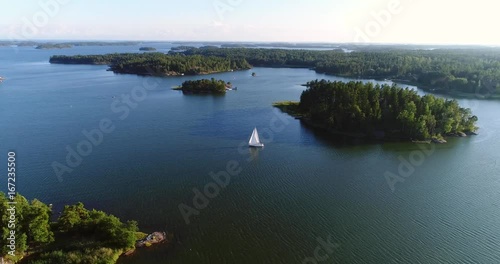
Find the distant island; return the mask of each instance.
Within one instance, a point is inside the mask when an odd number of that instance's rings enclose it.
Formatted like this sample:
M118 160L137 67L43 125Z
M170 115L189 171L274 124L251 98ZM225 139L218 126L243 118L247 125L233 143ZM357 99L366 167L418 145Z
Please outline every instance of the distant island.
M21 195L17 194L14 198L16 212L12 211L7 198L4 193L0 193L0 215L6 216L0 219L1 225L0 233L2 238L0 242L0 257L7 263L76 263L73 261L78 259L79 263L116 263L117 259L126 253L131 254L136 247L148 246L168 239L168 234L156 232L149 236L139 231L137 222L133 221L122 222L116 217L101 211L86 209L82 203L65 206L55 222L51 222L52 210L51 205L47 205L35 199L31 202ZM8 216L14 214L17 222L10 222ZM10 241L14 241L12 245Z
M74 45L67 44L40 44L42 45L38 45L35 49L55 49L72 48L73 46Z
M138 50L143 51L156 51L157 49L153 47L142 47Z
M378 140L396 140L433 141L439 143L445 143L444 136L460 136L473 135L477 129L476 124L478 118L472 114L470 109L461 108L455 100L447 100L430 95L420 96L413 90L401 88L395 85L392 86L358 82L332 82L324 80L308 82L308 88L302 94L299 102L276 102L274 106L291 115L303 120L308 125L325 130L334 134L338 134Z
M191 46L186 46L183 45L179 46L173 47L172 46L171 51L185 51L191 49L195 49L195 47Z
M129 41L112 41L108 42L104 41L92 41L70 42L58 42L60 43L52 42L25 41L0 41L0 46L10 46L27 47L31 46L36 48L34 49L52 49L71 48L75 46L126 46L139 45L141 42Z
M213 47L191 48L181 53L189 56L194 55L213 56L227 58L243 58L253 66L262 67L286 67L309 68L321 73L354 78L371 78L381 80L392 80L397 82L417 85L427 91L465 97L492 98L500 99L500 50L495 48L477 47L430 49L420 49L415 46L405 48L400 46L390 47L384 46L370 45L366 47L352 47L357 51L347 52L341 49L325 50L301 50L254 48L221 48Z
M212 56L192 55L188 56L181 54L166 54L155 52L150 53L128 53L100 55L83 55L69 56L59 55L50 57L50 63L61 64L80 64L103 65L110 65L109 70L117 73L158 76L200 75L249 69L252 67L244 58L224 58Z
M227 90L232 87L231 83L227 83L222 80L217 80L212 78L210 79L204 79L200 80L188 81L183 82L181 86L173 88L175 90L181 90L185 94L225 94Z
M0 41L0 47L5 46L28 47L34 47L39 50L46 49L66 49L75 47L96 46L128 46L139 45L141 42L131 41L109 41L111 42L103 41L85 41L63 42L49 42L27 41Z

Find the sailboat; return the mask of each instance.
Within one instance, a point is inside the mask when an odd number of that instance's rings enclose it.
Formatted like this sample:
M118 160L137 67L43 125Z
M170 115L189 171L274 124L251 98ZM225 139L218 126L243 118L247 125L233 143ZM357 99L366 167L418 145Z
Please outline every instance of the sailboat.
M264 144L260 142L260 141L257 129L255 127L249 141L249 146L252 147L264 147Z

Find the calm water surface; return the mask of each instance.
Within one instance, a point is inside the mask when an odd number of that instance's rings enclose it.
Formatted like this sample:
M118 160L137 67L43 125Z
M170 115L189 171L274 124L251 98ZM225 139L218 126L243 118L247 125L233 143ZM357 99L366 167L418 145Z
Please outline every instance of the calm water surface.
M318 237L339 244L324 263L500 263L500 168L499 163L500 101L460 100L461 104L471 108L479 116L480 136L450 140L449 144L439 146L416 167L413 173L391 191L384 175L388 171L397 174L402 159L418 158L419 145L403 143L367 144L338 144L300 124L297 120L273 111L272 102L283 100L297 100L304 88L299 85L314 79L347 80L302 69L279 69L263 68L207 76L231 81L239 89L222 97L202 96L185 96L170 88L187 80L207 77L157 78L115 74L107 71L105 66L70 65L50 65L47 60L54 54L94 54L114 52L136 52L139 47L82 47L60 50L37 50L29 48L0 47L0 75L8 78L0 87L0 157L6 159L8 150L16 150L18 158L18 191L30 199L38 198L46 203L52 203L58 212L64 204L81 201L89 207L107 211L125 220L136 219L144 231L166 230L175 233L175 243L139 251L135 256L123 259L119 263L300 263L314 254ZM220 194L186 224L178 208L180 202L193 206L193 188L201 189L212 181L208 173L222 171L230 160L238 161L242 170ZM67 145L74 149L84 138L82 131L96 129L103 118L111 119L115 127L80 165L58 180L51 166L54 161L65 163ZM123 94L130 94L134 87L143 85L144 81L156 86L123 121L111 108L112 102ZM266 145L263 150L251 152L238 146L247 140L254 126L260 129ZM271 127L271 120L281 120L278 124L286 124L282 132L262 133ZM167 51L171 45L156 43L160 51ZM5 171L7 166L2 161L0 170ZM253 70L258 74L255 78L250 76Z

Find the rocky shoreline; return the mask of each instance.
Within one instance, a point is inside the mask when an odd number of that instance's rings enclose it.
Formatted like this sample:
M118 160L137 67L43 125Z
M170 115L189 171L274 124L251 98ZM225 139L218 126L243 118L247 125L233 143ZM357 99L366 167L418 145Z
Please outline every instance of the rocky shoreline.
M136 249L146 247L150 247L150 246L164 242L169 242L169 236L170 235L165 232L161 232L157 231L152 233L148 235L144 238L136 241L135 248L128 251L124 253L125 256L129 256L135 253Z

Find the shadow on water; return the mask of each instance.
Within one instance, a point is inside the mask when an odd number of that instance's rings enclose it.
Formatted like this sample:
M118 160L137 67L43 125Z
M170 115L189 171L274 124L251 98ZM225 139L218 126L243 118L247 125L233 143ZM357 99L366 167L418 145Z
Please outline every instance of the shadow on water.
M345 135L339 134L333 134L325 130L316 128L309 125L303 122L299 122L301 123L301 128L311 134L317 140L320 145L325 145L336 148L348 148L356 146L380 145L384 143L383 141L370 140L365 138Z
M438 150L443 149L451 149L458 144L466 144L469 140L469 138L456 138L450 137L447 144L436 144L432 143L428 144L420 144L405 140L378 140L358 137L338 134L332 134L327 131L313 127L301 121L301 129L312 135L317 142L312 143L315 144L324 145L338 149L346 149L356 147L370 148L371 147L378 147L385 152L393 153L397 153L416 150L429 149L433 148Z

